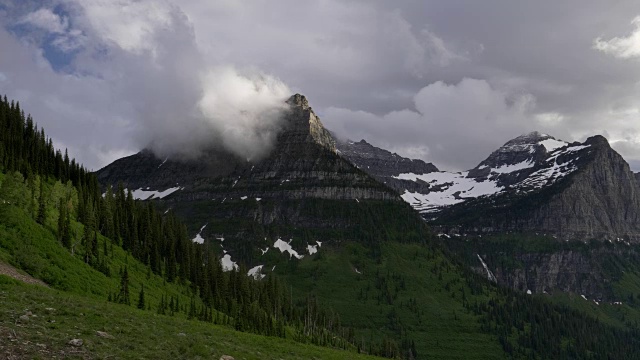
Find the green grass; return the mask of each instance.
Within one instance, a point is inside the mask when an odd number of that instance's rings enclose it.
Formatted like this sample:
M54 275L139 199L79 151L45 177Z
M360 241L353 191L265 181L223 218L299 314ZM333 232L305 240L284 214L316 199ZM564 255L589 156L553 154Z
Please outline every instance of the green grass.
M225 354L241 359L375 359L365 355L297 343L286 339L267 337L237 332L228 328L182 318L158 315L153 312L139 310L129 306L110 303L97 299L20 283L1 275L0 277L0 357L12 354L20 358L50 358L54 357L110 359L216 359ZM22 324L17 319L29 310L35 315L27 324ZM79 348L74 348L66 344L74 338L83 339L84 345ZM115 338L110 339L97 336L96 331L104 331Z
M107 276L84 263L80 254L73 255L58 242L51 230L38 224L22 210L13 206L0 206L0 259L9 263L44 281L56 289L107 300L108 296L119 291L120 281L119 270L127 266L129 274L131 299L134 303L143 284L145 291L145 297L150 306L155 310L162 296L181 296L181 304L188 304L191 294L187 287L165 282L162 278L148 271L148 267L133 258L118 246L108 246L108 260L112 276ZM80 229L81 225L76 223L75 226ZM100 243L105 239L100 236ZM77 231L79 237L82 231Z

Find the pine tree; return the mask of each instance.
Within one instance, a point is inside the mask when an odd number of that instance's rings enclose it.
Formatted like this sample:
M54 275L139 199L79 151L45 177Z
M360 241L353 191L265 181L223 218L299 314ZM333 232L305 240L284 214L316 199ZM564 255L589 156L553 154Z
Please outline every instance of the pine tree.
M122 304L130 305L129 284L129 280L128 269L126 265L123 271L121 273L120 292L118 296L118 302Z
M137 305L138 309L145 309L145 298L144 289L144 285L142 285L141 290L139 294L138 304Z
M38 207L37 218L36 220L39 224L44 225L46 218L46 203L45 203L43 179L41 179L40 183L40 187L38 203Z

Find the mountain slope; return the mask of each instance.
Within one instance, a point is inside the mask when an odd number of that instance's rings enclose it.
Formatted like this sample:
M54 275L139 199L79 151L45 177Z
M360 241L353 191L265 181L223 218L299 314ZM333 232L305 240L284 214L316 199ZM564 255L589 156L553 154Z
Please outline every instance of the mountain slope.
M312 358L329 359L381 359L376 357L295 342L290 339L262 336L236 331L226 326L209 324L179 316L162 316L150 311L141 310L71 293L20 284L0 274L0 338L0 357L7 359L102 358L135 359L191 359L204 358L217 359L224 355L230 355L238 359L308 359ZM82 339L82 346L75 347L68 344L71 339ZM20 320L26 313L29 321Z
M463 206L454 206L442 212L437 221L443 224L457 223L483 231L537 231L555 235L564 239L598 240L623 238L635 242L640 241L640 193L635 177L622 157L612 149L602 136L590 137L584 144L574 144L551 151L542 165L534 166L527 177L493 196L475 199Z
M260 249L273 248L278 239L289 242L302 254L307 247L319 243L359 239L375 241L402 233L405 241L421 241L429 235L421 222L393 190L383 185L336 154L335 143L303 96L294 94L288 101L290 108L284 119L284 130L280 133L273 149L266 158L250 162L237 157L220 148L209 149L203 156L195 160L169 159L161 160L148 151L118 160L96 173L103 186L122 183L124 187L134 190L134 196L140 199L153 198L158 206L174 212L185 220L193 237L199 236L198 240L221 243L216 248L220 253L256 266L265 264L254 262L263 255ZM388 221L388 232L380 233L374 229L374 223L364 228L357 219L386 216L385 214L406 214L394 221ZM409 237L401 228L414 228Z
M339 155L367 173L379 181L401 193L407 190L414 192L427 192L430 187L426 184L398 178L400 174L408 173L419 174L427 174L439 171L433 164L422 161L423 160L404 158L397 154L374 146L363 140L356 142L349 140L342 140L336 137L336 142Z
M392 177L415 184L400 183L395 185L406 185L401 197L434 224L469 232L542 232L566 239L612 239L623 238L633 241L640 241L640 189L636 174L632 173L623 158L611 148L606 140L600 136L591 137L586 142L569 144L547 135L534 132L516 138L508 142L471 170L458 173L447 172L403 173Z

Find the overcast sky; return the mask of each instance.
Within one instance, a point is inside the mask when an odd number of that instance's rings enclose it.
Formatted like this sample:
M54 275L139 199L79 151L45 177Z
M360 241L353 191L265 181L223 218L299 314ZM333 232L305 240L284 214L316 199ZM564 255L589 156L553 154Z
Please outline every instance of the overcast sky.
M295 91L304 94L329 129L354 140L363 139L406 156L432 161L441 169L460 170L472 168L493 150L519 134L537 130L568 141L581 141L593 134L602 134L640 172L640 2L636 0L498 1L456 0L420 1L324 0L309 2L287 0L0 0L0 93L19 101L61 148L68 147L71 154L94 170L150 144L160 153L184 152L188 145L217 142L249 158L267 149L277 127L276 117L282 98Z

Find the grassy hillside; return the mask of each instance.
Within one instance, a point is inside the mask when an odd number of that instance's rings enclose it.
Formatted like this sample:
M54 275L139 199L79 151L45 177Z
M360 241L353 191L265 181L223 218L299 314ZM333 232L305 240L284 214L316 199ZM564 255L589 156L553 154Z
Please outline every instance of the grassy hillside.
M192 295L188 288L179 284L168 283L159 276L152 273L147 266L134 259L118 246L114 246L111 241L99 235L98 244L107 244L105 257L104 245L99 247L100 254L106 258L109 269L110 277L83 262L83 248L77 244L74 257L60 244L55 233L58 212L54 205L59 201L55 190L63 186L58 182L52 182L45 185L44 195L48 197L47 216L45 226L36 223L28 212L28 208L7 203L0 204L0 259L21 269L35 277L41 279L54 288L103 300L107 300L110 294L118 292L120 287L120 270L126 266L129 274L129 289L132 301L136 300L143 283L148 305L156 308L162 296L178 297L183 304L187 305ZM72 220L73 243L79 243L82 232L82 224ZM6 175L0 174L0 198L8 198L6 187L2 187ZM27 186L15 184L15 188L21 190L21 196L30 197ZM72 187L68 191L75 192Z
M188 319L191 302L198 308L202 308L202 302L188 282L181 281L170 283L152 272L148 266L138 261L110 240L98 234L99 255L104 261L106 269L99 271L84 262L84 250L80 243L83 225L72 219L72 252L61 245L56 233L58 196L67 196L67 191L74 194L74 189L53 181L43 184L43 195L47 199L45 225L38 224L33 218L32 209L37 209L34 192L29 190L29 184L16 175L0 174L0 261L7 263L48 284L52 289L24 285L0 275L0 320L0 336L16 340L0 346L0 354L12 354L20 358L51 358L54 354L84 358L102 358L110 355L119 358L209 358L227 353L249 359L274 358L331 358L338 359L357 356L353 346L349 352L311 346L285 339L253 335L234 331L231 325L221 326ZM109 297L118 293L121 287L121 269L127 268L131 306L107 302ZM156 314L162 299L177 299L179 309L175 312L167 310L168 315ZM68 346L66 342L75 337L83 338L85 345L78 349ZM138 295L144 286L145 310L137 310ZM22 324L18 318L25 313L26 308L37 316ZM106 331L116 339L98 338L95 331ZM216 322L227 319L214 311L212 315ZM293 338L292 329L287 329L287 338ZM190 334L183 337L177 333Z
M216 359L225 354L241 359L375 359L364 355L297 343L289 340L237 332L229 328L183 318L158 315L154 312L138 310L132 307L105 302L98 299L21 283L0 274L0 358L15 359L48 359L52 358L107 359ZM67 344L71 339L83 339L83 345L78 348ZM27 322L18 319L28 312L32 314ZM106 332L109 337L98 336L97 331Z

